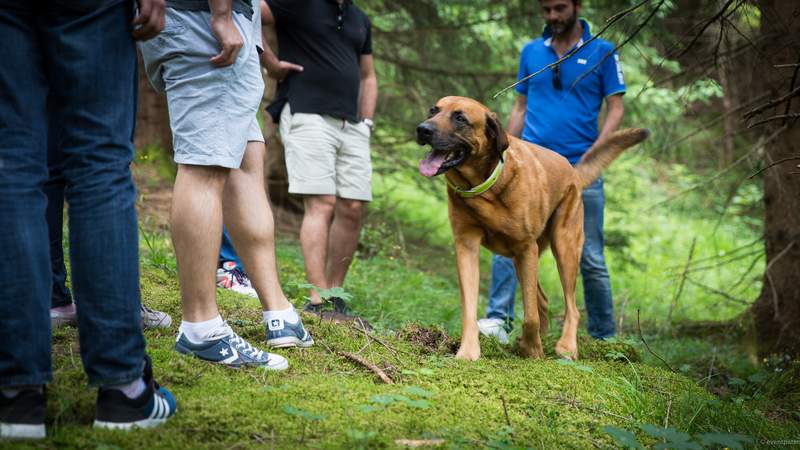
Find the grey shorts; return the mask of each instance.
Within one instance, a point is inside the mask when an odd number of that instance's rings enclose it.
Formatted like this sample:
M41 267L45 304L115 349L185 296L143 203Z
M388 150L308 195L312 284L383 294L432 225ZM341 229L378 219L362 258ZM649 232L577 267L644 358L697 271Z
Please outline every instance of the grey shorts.
M365 201L372 201L371 182L372 171L370 153L370 130L364 122L352 123L326 115L299 113L292 114L288 102L283 108L280 119L280 133L284 146L290 193L312 195L335 195L342 198Z
M239 168L248 141L264 141L256 116L263 95L264 87L256 45L261 43L259 4L254 0L255 12L252 18L233 12L233 19L243 38L244 44L234 64L219 69L211 64L210 58L219 52L219 44L211 32L209 12L166 9L166 26L157 37L140 43L145 69L150 82L157 90L166 92L172 133L175 163L184 164Z

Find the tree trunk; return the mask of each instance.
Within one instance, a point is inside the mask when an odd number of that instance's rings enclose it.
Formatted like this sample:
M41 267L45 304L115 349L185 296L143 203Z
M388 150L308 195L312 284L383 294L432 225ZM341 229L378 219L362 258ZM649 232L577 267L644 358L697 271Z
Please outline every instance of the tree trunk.
M800 175L796 174L799 159L778 164L764 171L764 186L765 218L764 237L767 262L762 291L752 310L760 354L766 355L778 352L785 352L792 355L800 355ZM800 55L800 3L781 0L761 0L759 4L761 11L761 32L766 38L760 48L769 58L757 62L755 69L773 98L781 97L799 84L796 68L773 68L777 64L796 64ZM800 156L800 126L795 119L787 121L777 120L762 126L766 135L771 135L784 126L788 128L766 145L764 151L764 164L768 165L787 158ZM787 105L785 102L763 112L756 120L787 113ZM800 109L796 106L800 99L796 98L788 113L799 113Z
M273 207L276 227L283 231L287 231L294 234L299 233L303 212L303 203L301 197L293 196L288 193L288 175L286 167L284 148L277 132L278 127L264 109L274 98L277 86L276 80L264 75L265 89L261 110L264 124L263 128L267 149L265 160L265 183L268 195ZM277 41L274 30L270 31L265 27L267 43L277 55Z
M136 148L141 148L150 145L155 145L172 155L172 138L165 94L157 92L150 84L144 71L141 55L137 51L138 59L138 105L134 143Z

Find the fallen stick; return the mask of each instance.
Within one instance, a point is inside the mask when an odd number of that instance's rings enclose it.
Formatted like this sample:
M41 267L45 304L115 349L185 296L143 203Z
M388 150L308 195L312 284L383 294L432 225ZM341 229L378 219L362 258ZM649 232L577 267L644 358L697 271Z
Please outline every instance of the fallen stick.
M668 368L674 373L678 372L670 366L664 359L653 351L648 344L643 336L640 321L640 311L641 310L637 309L637 325L640 339L643 343L648 351L650 353L661 361Z
M381 369L374 364L358 355L348 352L338 351L335 353L361 365L367 368L373 372L386 384L394 384L393 380Z

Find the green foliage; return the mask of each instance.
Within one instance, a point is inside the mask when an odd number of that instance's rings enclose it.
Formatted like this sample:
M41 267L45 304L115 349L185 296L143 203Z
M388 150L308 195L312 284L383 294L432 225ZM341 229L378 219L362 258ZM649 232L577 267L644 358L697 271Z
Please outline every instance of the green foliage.
M312 284L306 283L300 283L297 285L299 289L313 289L319 294L322 299L326 301L330 301L334 298L340 298L346 301L353 299L353 295L349 293L342 287L336 287L325 289L319 287Z
M177 276L177 266L173 248L170 239L163 234L156 231L149 231L140 226L140 232L141 240L144 245L142 255L144 262L152 267L163 269L172 274Z
M636 449L634 450L644 449L644 447L639 443L634 434L627 430L608 425L603 427L603 431L608 434L613 438L615 443L624 449Z
M733 433L702 433L692 436L670 427L661 427L650 424L644 424L639 427L647 435L657 441L651 448L658 449L691 450L701 450L705 448L715 449L721 447L737 450L742 449L744 445L752 443L753 439L749 436ZM631 431L613 426L604 426L603 431L611 436L617 445L626 449L641 449L645 448Z
M325 415L312 413L289 405L283 405L283 412L291 416L299 417L306 420L311 421L317 421L325 419Z

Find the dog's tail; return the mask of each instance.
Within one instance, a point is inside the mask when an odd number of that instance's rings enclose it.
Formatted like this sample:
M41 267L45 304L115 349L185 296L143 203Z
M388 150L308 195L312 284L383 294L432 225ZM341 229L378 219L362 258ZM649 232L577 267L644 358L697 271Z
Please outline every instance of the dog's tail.
M597 179L603 170L609 166L624 150L645 140L650 134L649 129L639 128L630 128L617 131L604 141L595 143L582 157L575 167L578 173L580 179L581 189L585 188Z

